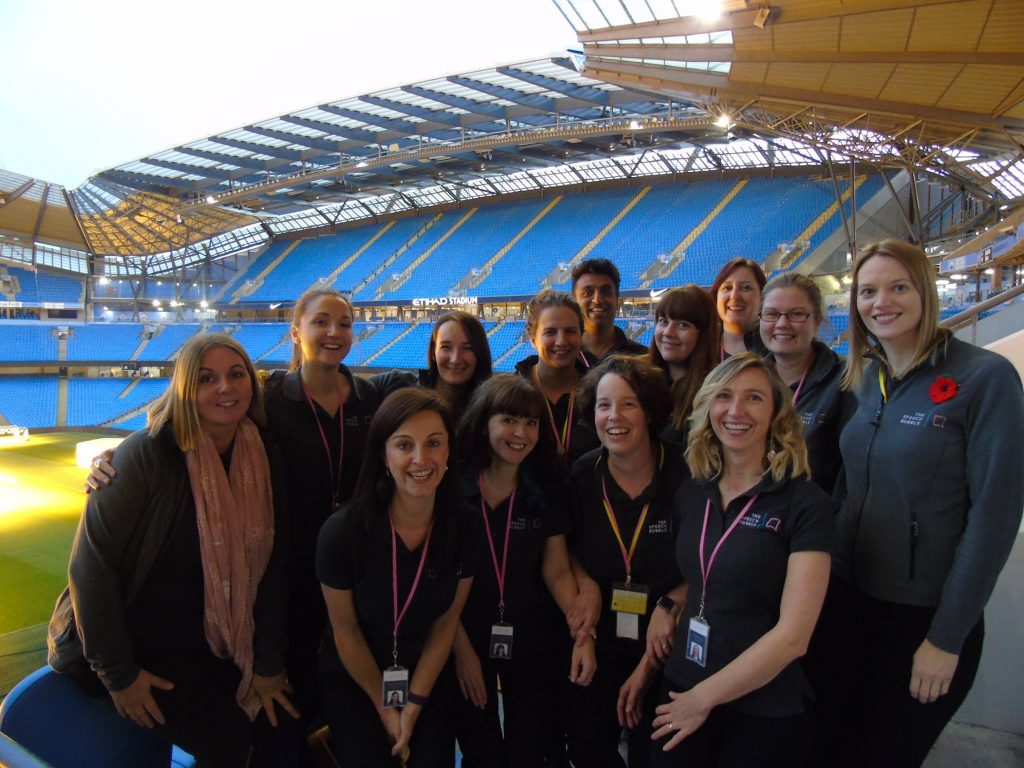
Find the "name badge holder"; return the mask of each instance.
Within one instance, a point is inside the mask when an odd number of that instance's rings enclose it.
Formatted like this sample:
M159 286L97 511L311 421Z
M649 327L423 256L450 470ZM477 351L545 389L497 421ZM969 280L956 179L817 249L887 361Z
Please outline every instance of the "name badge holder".
M511 527L516 491L515 489L509 497L502 560L499 566L487 512L481 478L477 479L480 492L481 510L499 593L498 621L491 626L488 656L492 659L512 659L514 629L512 625L504 621L505 604L504 597Z
M402 708L409 702L410 687L410 670L398 664L398 628L411 603L420 581L426 560L432 531L432 522L426 537L415 576L401 611L398 607L397 542L397 536L393 523L389 521L392 539L392 561L393 571L392 575L393 597L393 665L382 671L382 707L387 708Z
M755 494L742 509L715 546L706 564L704 556L706 536L711 507L711 501L707 500L699 545L699 562L703 581L701 597L697 616L689 619L685 653L685 658L701 667L706 667L709 649L710 626L704 615L708 581L716 556L726 540L733 532L753 506L760 494Z
M616 613L616 637L635 640L640 640L639 618L647 613L649 590L647 586L633 583L631 576L631 564L650 506L650 502L644 505L634 531L630 546L627 551L608 495L605 481L602 476L603 505L617 542L625 565L626 581L612 584L611 609Z

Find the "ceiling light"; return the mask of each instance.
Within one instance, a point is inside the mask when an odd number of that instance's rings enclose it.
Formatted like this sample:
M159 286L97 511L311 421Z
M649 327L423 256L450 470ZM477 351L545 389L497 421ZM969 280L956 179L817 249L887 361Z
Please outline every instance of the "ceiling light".
M208 195L206 198L206 203L211 204L215 203L217 202L217 198L212 195Z
M853 281L851 275L847 275L842 278L842 283L846 285L850 285Z
M722 113L715 119L714 123L718 128L726 129L733 125L733 120L731 116L726 113Z

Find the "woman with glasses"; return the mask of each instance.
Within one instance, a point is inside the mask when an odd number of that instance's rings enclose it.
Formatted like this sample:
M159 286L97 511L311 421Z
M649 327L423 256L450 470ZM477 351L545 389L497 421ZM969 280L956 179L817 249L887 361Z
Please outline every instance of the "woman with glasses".
M772 278L765 286L760 314L760 335L781 378L793 392L793 403L803 424L803 431L808 450L812 479L831 494L842 465L839 449L839 432L855 406L854 397L840 389L844 360L816 338L824 313L821 293L816 283L808 276L794 273L785 273Z

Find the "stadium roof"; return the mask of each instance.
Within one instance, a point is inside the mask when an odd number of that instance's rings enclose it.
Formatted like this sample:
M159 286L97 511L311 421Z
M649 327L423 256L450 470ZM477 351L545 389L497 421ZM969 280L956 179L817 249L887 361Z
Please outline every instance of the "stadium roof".
M956 181L989 198L1024 196L1024 31L1018 22L1020 0L726 0L716 22L688 16L682 0L554 0L579 37L583 52L441 77L310 107L177 146L101 173L74 190L0 172L0 233L106 256L145 257L151 270L160 271L258 246L274 235L407 211L559 186L708 171L791 165L825 166L853 158L880 166L917 167Z

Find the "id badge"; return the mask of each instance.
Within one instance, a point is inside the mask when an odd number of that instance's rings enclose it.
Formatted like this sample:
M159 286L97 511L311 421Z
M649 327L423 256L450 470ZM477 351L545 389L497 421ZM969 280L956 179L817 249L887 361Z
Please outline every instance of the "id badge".
M409 672L407 668L394 666L384 670L382 674L382 707L387 708L400 708L406 706L409 690Z
M706 667L710 629L709 624L701 618L695 617L690 619L686 645L686 659L702 667Z
M641 615L646 615L649 590L647 586L631 583L615 582L612 586L611 607L614 612Z
M512 657L513 635L513 629L512 625L500 622L492 625L489 646L489 657L492 659L509 659Z
M633 640L639 640L639 615L634 613L616 612L616 637Z

